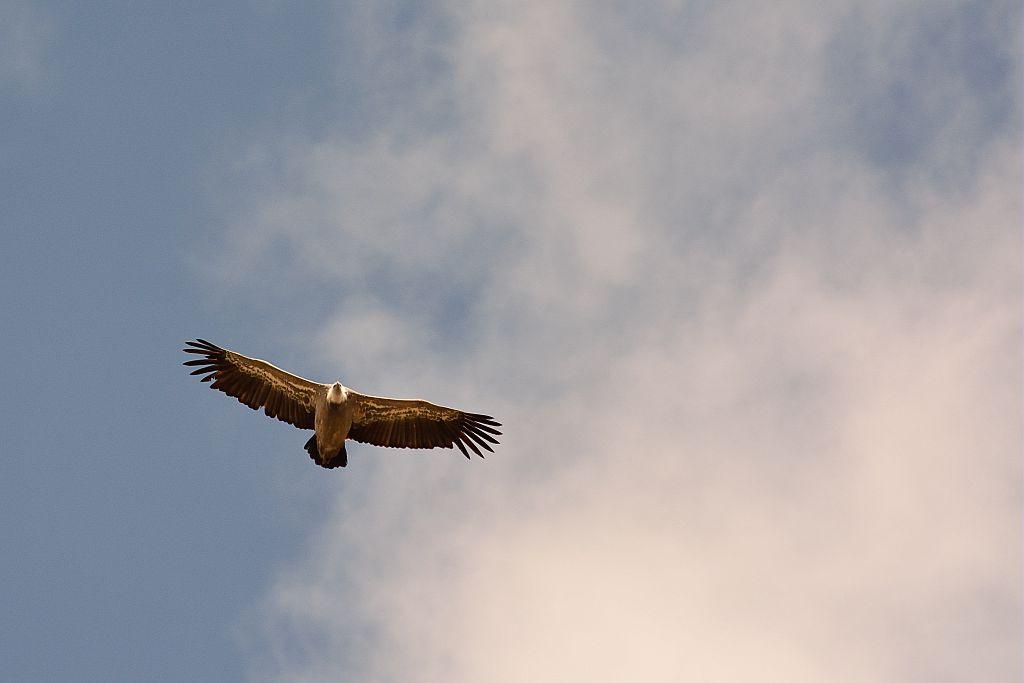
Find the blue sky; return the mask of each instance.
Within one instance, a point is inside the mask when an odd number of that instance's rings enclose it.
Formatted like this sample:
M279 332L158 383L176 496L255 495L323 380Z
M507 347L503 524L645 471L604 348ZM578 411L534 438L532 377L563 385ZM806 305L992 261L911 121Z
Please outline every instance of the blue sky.
M289 436L255 421L223 431L197 400L209 398L183 376L179 348L184 339L199 334L222 338L245 317L258 329L259 310L248 313L211 293L191 263L202 259L219 221L217 174L223 151L253 130L281 119L289 107L314 120L319 105L303 97L307 84L328 78L323 7L293 14L264 11L244 3L232 7L132 5L96 7L16 3L4 9L39 34L36 72L0 81L2 115L3 252L4 378L17 389L4 400L3 524L3 670L14 679L239 679L244 670L230 632L233 621L266 582L276 562L290 555L307 527L276 512L269 471L257 475L245 462L275 437ZM218 449L208 436L227 436ZM51 398L64 408L49 412ZM308 513L323 506L307 501Z
M13 0L0 5L0 289L5 341L0 515L0 671L13 680L610 680L745 679L768 667L788 681L834 679L836 662L851 681L1020 679L1020 134L1019 9L1012 3L781 3L758 11L740 3L336 3L106 4L102 8ZM486 463L353 447L346 471L318 471L300 448L307 437L200 386L181 369L181 342L196 336L373 394L414 395L494 414L507 424L506 444Z

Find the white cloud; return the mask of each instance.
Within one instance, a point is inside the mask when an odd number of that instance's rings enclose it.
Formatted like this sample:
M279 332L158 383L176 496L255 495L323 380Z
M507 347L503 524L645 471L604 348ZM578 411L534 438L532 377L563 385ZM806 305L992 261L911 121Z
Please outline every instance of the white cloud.
M436 454L414 458L354 451L350 468L367 468L365 497L337 500L335 512L309 543L309 555L284 571L249 622L256 679L307 680L733 680L751 678L786 681L1019 680L1020 424L1019 155L1006 128L970 143L984 151L972 180L952 189L930 164L963 151L964 117L983 117L979 108L936 123L915 160L898 168L860 152L862 131L829 119L838 107L830 82L853 9L792 2L759 12L746 5L644 5L628 14L572 3L480 4L421 21L450 27L436 51L419 31L416 53L441 53L450 69L431 70L364 144L339 136L283 149L282 190L253 201L235 266L241 273L301 271L338 289L336 313L316 335L315 351L359 378L358 389L383 393L397 386L500 416L508 427L504 447L484 464ZM368 78L410 70L379 48L409 29L390 30L385 12L348 29L377 36ZM929 8L877 4L863 26L912 33ZM435 110L439 96L453 104L451 123L416 134L415 112ZM885 60L874 68L878 82L899 80L906 63ZM954 58L945 85L964 84ZM284 244L284 261L266 246Z

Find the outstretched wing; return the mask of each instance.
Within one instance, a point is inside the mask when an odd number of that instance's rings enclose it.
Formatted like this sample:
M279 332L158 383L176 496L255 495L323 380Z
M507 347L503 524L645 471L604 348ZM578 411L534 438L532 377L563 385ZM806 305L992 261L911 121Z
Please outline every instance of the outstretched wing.
M314 429L314 408L316 395L322 389L322 385L291 374L265 361L251 358L219 347L205 340L187 341L186 353L197 354L203 357L183 362L187 366L198 366L191 374L204 375L200 381L207 382L212 381L211 388L220 390L256 411L264 407L265 414L304 429Z
M347 438L378 446L406 448L451 448L456 445L468 459L467 445L475 454L484 457L478 447L494 452L489 444L498 444L496 437L502 434L495 428L502 426L490 416L468 413L418 400L396 399L363 395L350 390L347 399L353 402L353 422Z

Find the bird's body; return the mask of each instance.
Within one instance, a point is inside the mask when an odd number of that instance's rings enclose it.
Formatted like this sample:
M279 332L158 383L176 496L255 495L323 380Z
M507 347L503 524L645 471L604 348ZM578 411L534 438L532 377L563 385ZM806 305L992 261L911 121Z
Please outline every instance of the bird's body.
M346 440L351 439L373 445L406 448L458 448L468 458L467 447L482 458L480 447L492 452L491 444L497 444L499 424L489 416L464 412L415 399L396 399L364 395L337 382L325 384L310 381L289 373L269 363L227 350L200 339L189 343L184 352L203 356L184 363L188 366L200 366L191 373L205 375L201 381L212 381L211 388L221 390L253 409L264 409L265 414L304 429L315 430L305 447L313 461L325 468L344 467L347 463Z
M338 381L331 385L325 386L323 391L318 393L315 403L314 436L306 443L306 448L312 458L320 464L327 467L345 466L347 462L347 454L344 446L353 422L354 404L348 400L349 390Z

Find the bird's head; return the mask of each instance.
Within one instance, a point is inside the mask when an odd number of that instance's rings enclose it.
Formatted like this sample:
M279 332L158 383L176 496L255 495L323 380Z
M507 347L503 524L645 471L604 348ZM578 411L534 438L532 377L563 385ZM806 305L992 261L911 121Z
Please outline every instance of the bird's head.
M330 386L327 393L327 401L330 403L339 404L344 401L345 393L344 387L338 382L336 382Z

